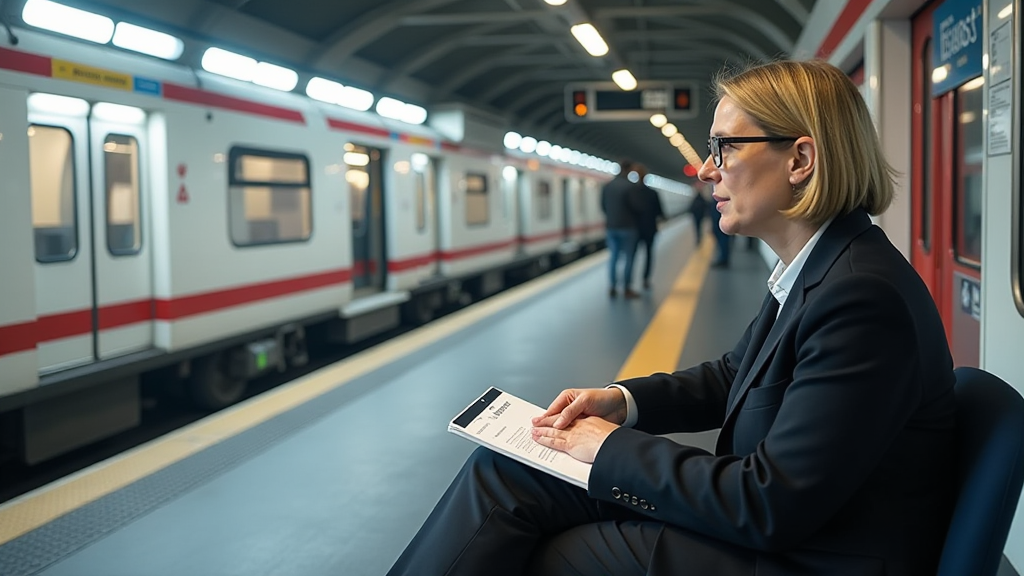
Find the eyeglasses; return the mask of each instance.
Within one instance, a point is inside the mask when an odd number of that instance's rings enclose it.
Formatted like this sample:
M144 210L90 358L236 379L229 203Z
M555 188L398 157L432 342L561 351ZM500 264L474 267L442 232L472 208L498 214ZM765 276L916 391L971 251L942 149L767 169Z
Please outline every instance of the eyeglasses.
M716 167L721 169L723 162L721 150L722 145L738 143L775 142L795 141L798 137L770 136L721 137L715 136L711 136L708 140L708 148Z

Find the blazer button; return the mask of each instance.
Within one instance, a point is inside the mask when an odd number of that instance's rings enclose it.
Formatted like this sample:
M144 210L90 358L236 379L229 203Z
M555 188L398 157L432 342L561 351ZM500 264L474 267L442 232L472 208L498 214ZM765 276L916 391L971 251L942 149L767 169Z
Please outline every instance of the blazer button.
M636 496L632 496L631 499L631 504L635 506L638 504L638 499Z
M621 490L617 487L613 487L611 491L612 494L615 499L620 499L622 495Z
M651 511L655 511L656 509L655 505L651 504L650 503L649 508Z
M649 507L648 503L645 499L641 499L640 502L640 507L645 510L649 509Z
M627 493L623 493L622 495L622 499L627 502L629 501L630 497L631 496Z

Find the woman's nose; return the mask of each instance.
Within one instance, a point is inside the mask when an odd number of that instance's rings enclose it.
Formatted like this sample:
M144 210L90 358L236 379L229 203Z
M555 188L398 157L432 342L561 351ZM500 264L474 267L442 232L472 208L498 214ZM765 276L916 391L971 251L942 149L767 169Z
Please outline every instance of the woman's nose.
M700 168L697 175L702 182L714 184L720 180L720 173L716 166L714 165L713 156L709 154Z

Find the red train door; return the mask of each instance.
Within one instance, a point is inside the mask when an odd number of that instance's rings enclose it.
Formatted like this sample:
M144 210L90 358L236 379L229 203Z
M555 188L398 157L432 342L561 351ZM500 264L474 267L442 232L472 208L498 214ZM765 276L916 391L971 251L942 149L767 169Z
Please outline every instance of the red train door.
M918 13L913 19L913 46L914 52L912 102L913 157L912 172L912 236L911 261L927 285L939 308L956 365L978 366L980 354L980 297L982 172L984 149L981 54L981 9L962 1L932 3ZM968 45L942 45L943 38L935 33L937 21L942 26L952 22L977 31L976 41Z

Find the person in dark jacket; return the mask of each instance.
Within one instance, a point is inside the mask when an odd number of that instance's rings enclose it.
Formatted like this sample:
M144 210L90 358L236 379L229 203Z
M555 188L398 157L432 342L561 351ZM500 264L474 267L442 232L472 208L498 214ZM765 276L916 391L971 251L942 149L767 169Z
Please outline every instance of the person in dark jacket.
M694 222L695 238L696 245L699 246L702 239L702 226L705 216L708 212L709 208L709 203L705 197L702 189L703 185L699 185L695 187L695 193L688 210L692 217Z
M884 213L894 198L893 169L886 163L871 117L857 88L842 70L822 61L775 61L719 78L709 155L697 175L713 186L723 232L758 237L780 256L759 312L731 352L684 370L625 380L603 388L565 389L532 424L531 438L541 446L592 464L586 490L486 449L477 448L389 575L516 576L522 575L729 576L916 576L936 573L952 509L956 459L954 373L943 324L928 289L909 263L868 216ZM720 429L714 454L660 435Z
M642 276L644 289L649 289L654 259L654 241L659 225L665 218L661 201L657 192L645 184L644 179L648 172L645 166L641 164L634 164L633 168L639 177L631 192L637 215L637 226L640 245L644 246L645 256L645 263Z
M609 295L614 298L618 293L618 265L620 257L624 260L624 268L622 278L623 297L627 299L637 298L639 294L632 289L633 266L639 236L637 228L638 216L635 203L632 199L631 191L633 184L627 177L632 168L632 162L626 161L621 164L620 173L603 187L601 193L601 206L606 218L606 237L609 254L609 274L610 284Z

